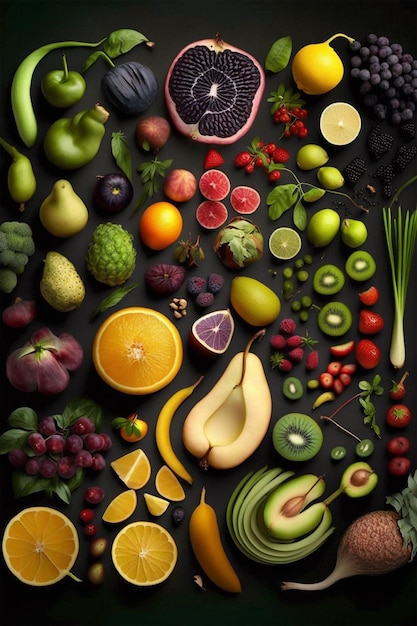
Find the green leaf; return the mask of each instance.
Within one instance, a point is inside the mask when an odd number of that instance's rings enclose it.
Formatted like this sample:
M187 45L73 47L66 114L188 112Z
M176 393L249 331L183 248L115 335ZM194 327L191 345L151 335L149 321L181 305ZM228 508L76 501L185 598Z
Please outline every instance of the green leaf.
M103 416L103 410L98 404L91 400L85 398L71 401L65 406L62 416L63 423L61 427L68 428L74 424L76 420L82 417L86 417L94 422L97 430L100 430Z
M12 481L13 492L15 497L22 497L43 491L47 488L50 479L43 478L38 476L30 476L23 470L18 469L13 472Z
M25 447L29 433L30 432L35 432L36 428L29 431L26 429L9 429L0 436L0 454L7 454L12 450L17 448L21 449Z
M116 58L119 56L128 52L136 46L149 40L145 35L135 30L129 29L118 29L120 30L113 31L106 39L104 43L103 48L110 58Z
M291 36L285 36L274 42L267 54L265 62L265 69L276 73L283 70L288 65L292 51L292 40Z
M37 429L38 423L38 418L36 412L32 408L28 407L21 407L14 410L10 415L8 419L8 423L12 426L16 428L21 428L32 431Z
M94 320L99 314L116 305L131 291L137 287L139 283L136 283L132 285L124 285L114 290L113 293L104 299L93 312L90 318L90 322Z
M292 207L299 198L299 191L297 185L293 184L288 184L284 185L278 185L267 195L267 203L269 206L268 211L268 215L271 220L279 219L283 213Z
M130 149L125 135L122 131L112 132L111 146L112 154L118 166L128 179L132 182L132 161Z
M325 195L326 191L325 190L318 187L314 187L303 193L302 200L306 202L312 203L321 198Z
M307 225L307 213L305 208L300 198L295 205L293 211L293 223L300 231L304 231Z

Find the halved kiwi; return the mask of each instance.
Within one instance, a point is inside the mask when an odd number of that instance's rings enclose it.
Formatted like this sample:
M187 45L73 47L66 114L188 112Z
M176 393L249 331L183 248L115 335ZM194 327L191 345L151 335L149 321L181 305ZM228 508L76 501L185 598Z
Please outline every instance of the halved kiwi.
M307 414L293 412L284 415L277 421L273 428L272 435L272 440L275 450L284 458L291 461L306 461L311 459L318 453L322 446L323 442L323 434L321 429L317 422Z
M302 381L298 378L293 376L289 376L284 379L282 387L282 392L285 397L291 400L296 400L302 397L304 390Z
M370 279L375 274L376 268L376 262L372 255L368 252L363 250L356 250L350 254L345 263L345 270L349 277L356 281L364 281Z
M321 308L317 317L318 326L323 333L329 336L340 336L348 332L352 324L352 314L348 306L342 302L332 301L327 303Z
M345 276L342 270L334 264L325 264L318 268L313 275L313 288L318 294L327 295L332 295L338 293L343 287L345 283Z

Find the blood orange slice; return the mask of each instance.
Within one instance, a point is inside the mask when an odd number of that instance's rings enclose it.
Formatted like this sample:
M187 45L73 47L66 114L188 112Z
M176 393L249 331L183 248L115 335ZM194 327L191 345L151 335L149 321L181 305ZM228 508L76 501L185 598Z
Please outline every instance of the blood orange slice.
M204 172L201 176L199 182L199 190L206 199L216 201L220 201L226 198L230 190L230 181L227 175L219 169L211 169Z
M205 356L213 357L224 353L228 348L231 342L233 335L235 326L234 321L229 309L225 309L211 312L198 318L193 324L190 330L189 341L191 346Z
M228 210L224 203L219 201L205 200L196 208L196 218L201 227L208 229L214 229L218 228L224 224L228 217Z
M238 186L233 189L230 194L230 202L233 209L240 214L250 214L256 211L259 206L261 201L261 197L257 190L251 187L242 185L243 186Z

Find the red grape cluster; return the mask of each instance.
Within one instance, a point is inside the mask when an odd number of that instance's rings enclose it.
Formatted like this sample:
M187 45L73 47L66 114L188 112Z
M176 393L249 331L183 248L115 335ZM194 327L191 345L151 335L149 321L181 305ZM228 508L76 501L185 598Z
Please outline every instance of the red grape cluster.
M284 124L284 130L283 130L280 138L284 137L296 136L302 139L308 136L308 130L304 121L308 114L307 109L300 107L287 107L284 105L276 109L272 114L273 121L277 124Z
M244 168L246 173L251 174L256 168L260 168L267 174L268 178L271 182L277 181L281 176L279 169L275 169L273 165L283 164L290 158L290 154L286 149L279 147L274 143L267 143L257 140L256 142L252 142L248 149L240 152L234 159L234 163L236 167Z
M26 447L12 449L8 455L9 461L14 468L21 468L29 475L50 479L57 475L61 479L67 480L73 477L78 469L90 468L95 471L101 471L106 465L104 453L112 447L111 437L105 433L98 433L94 422L86 417L81 417L76 420L70 429L64 430L59 429L54 417L48 416L39 420L37 431L32 432L27 436Z

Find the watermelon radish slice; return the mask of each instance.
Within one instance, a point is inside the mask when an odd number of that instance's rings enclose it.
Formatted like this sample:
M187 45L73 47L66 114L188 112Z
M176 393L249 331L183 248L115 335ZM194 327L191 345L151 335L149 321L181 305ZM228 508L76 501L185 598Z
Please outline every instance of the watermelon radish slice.
M190 330L189 337L190 346L195 349L204 356L213 357L223 354L228 348L231 342L233 335L235 326L233 318L229 309L223 309L221 310L213 311L198 318L193 324Z
M223 202L210 200L205 200L196 208L196 218L198 223L204 228L210 230L218 228L224 224L228 217L228 212L227 208Z
M216 169L211 169L204 172L201 176L199 182L199 190L206 199L216 201L220 201L226 198L230 190L230 181L227 175L223 171Z
M233 209L240 214L250 214L256 211L260 204L261 200L260 194L254 188L247 186L237 186L230 192L230 202Z

